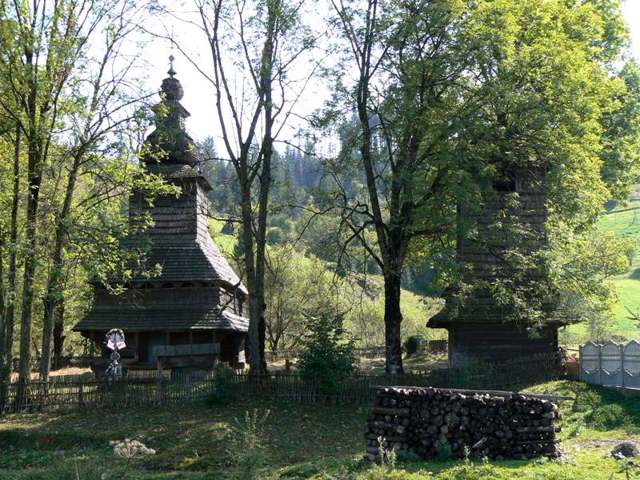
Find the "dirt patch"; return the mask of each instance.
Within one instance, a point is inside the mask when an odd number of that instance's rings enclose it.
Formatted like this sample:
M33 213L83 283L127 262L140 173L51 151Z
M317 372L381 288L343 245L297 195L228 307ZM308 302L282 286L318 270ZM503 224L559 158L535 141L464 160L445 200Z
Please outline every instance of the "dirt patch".
M51 377L64 376L76 376L87 374L91 374L90 368L70 367L62 369L53 371L50 374ZM38 372L31 372L31 380L38 380ZM11 382L17 381L18 377L18 373L12 373L11 378Z
M625 441L638 441L638 438L630 438L628 437L623 439L586 439L577 441L576 444L581 447L592 448L600 448L607 447L611 448Z

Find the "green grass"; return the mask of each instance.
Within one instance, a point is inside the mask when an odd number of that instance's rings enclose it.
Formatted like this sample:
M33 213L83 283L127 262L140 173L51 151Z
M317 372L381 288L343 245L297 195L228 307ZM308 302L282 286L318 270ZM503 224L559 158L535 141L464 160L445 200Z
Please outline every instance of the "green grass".
M209 221L209 230L215 243L223 254L228 258L232 257L235 248L238 242L236 235L229 235L221 233L221 231L224 226L225 222L221 220L211 219Z
M612 328L612 334L629 339L636 338L640 335L640 325L635 321L631 319L629 311L634 312L640 312L640 264L640 255L636 254L629 270L626 274L616 277L613 281L618 297L618 302L614 308L614 314L615 322ZM599 227L602 231L611 231L621 238L630 238L636 241L636 253L640 242L640 207L636 206L637 202L633 202L625 208L630 208L631 210L614 211L602 217Z
M306 405L243 400L227 406L208 407L203 405L118 411L110 410L8 416L0 420L0 480L121 479L182 479L186 480L240 478L228 438L234 417L241 418L246 411L271 411L261 435L267 459L257 478L268 480L291 479L340 480L456 480L521 479L525 480L624 479L619 463L607 455L619 440L640 440L640 400L612 391L577 383L562 381L535 386L530 390L564 394L576 399L561 403L562 419L561 447L568 455L561 461L534 460L485 463L481 460L448 462L400 461L395 468L379 468L362 461L364 446L363 434L367 413L365 408L330 405ZM108 441L126 438L138 439L158 453L130 462L115 457Z

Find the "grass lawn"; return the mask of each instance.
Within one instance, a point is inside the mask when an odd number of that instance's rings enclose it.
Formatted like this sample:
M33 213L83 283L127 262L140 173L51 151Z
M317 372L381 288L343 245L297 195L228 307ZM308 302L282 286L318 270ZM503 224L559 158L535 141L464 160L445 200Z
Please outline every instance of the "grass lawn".
M56 479L205 479L250 478L240 469L252 455L245 456L244 462L231 452L243 451L250 454L261 449L233 448L234 417L242 421L246 413L271 411L257 437L263 443L265 461L255 478L270 480L281 479L349 480L472 479L624 479L620 463L607 456L615 442L625 439L640 440L640 400L585 385L563 381L538 385L532 390L569 394L577 399L562 403L563 418L562 448L568 455L560 461L533 460L485 463L481 460L438 462L401 461L393 468L374 467L361 460L364 448L363 434L367 412L364 408L329 405L307 405L244 400L225 406L194 405L181 407L133 410L120 412L105 410L8 416L0 420L0 480ZM125 438L136 439L156 450L156 454L128 461L115 456L108 442Z
M640 257L636 252L631 267L627 273L617 277L613 280L618 296L618 302L614 309L615 322L612 330L614 334L630 339L640 336L640 325L630 318L629 310L640 313ZM604 231L612 231L622 238L631 238L635 240L636 244L640 244L640 207L635 206L637 202L633 202L628 208L634 208L630 210L625 210L604 215L600 222L600 228Z

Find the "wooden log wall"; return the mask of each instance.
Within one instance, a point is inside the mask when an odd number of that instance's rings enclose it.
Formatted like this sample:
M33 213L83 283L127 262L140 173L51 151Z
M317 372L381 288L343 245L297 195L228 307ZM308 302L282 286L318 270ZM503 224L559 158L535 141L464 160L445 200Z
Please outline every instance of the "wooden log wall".
M497 460L508 459L525 459L541 456L554 458L559 456L556 434L561 428L555 424L560 417L560 412L555 404L547 400L514 393L507 396L475 393L465 394L450 389L386 387L378 390L366 428L367 456L372 460L378 459L381 438L385 449L394 449L398 453L412 452L423 458L435 458L443 448L450 448L451 457L460 458L469 455Z

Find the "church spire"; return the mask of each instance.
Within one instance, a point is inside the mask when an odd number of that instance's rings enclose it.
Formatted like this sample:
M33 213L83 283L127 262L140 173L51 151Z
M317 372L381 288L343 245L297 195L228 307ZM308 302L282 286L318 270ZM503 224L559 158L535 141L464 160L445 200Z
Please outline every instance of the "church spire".
M193 153L193 141L186 131L184 122L190 115L180 102L184 95L184 90L180 82L176 77L176 73L173 62L175 58L171 54L169 60L170 64L168 72L169 76L162 81L160 92L161 102L153 107L156 129L147 139L152 155L148 155L147 162L173 163L195 165L197 161Z
M161 96L163 97L164 103L170 106L179 106L185 118L189 116L189 113L178 102L183 98L184 92L183 88L179 80L175 77L176 73L173 63L175 58L171 54L169 58L170 63L170 67L167 73L169 76L162 81L161 88ZM173 100L176 105L169 105Z

